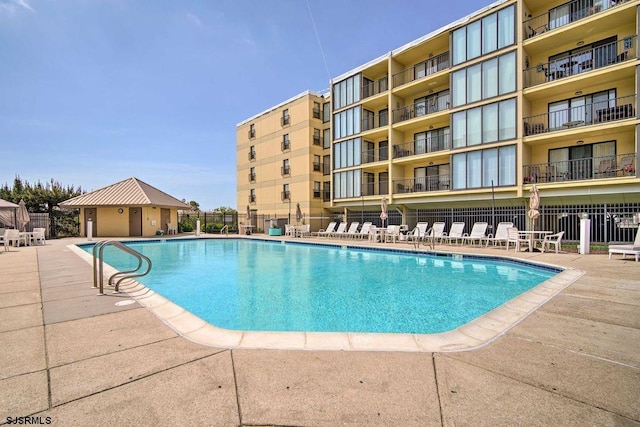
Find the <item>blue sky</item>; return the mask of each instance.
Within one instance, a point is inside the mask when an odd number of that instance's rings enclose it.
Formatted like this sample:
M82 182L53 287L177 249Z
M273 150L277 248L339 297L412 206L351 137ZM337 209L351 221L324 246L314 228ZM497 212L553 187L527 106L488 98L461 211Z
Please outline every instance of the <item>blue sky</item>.
M373 0L201 0L0 0L0 158L0 184L11 184L16 176L33 183L54 180L89 191L134 176L180 199L195 200L204 209L236 205L236 179L235 124L306 90L319 91L329 88L329 80L485 6L491 1Z

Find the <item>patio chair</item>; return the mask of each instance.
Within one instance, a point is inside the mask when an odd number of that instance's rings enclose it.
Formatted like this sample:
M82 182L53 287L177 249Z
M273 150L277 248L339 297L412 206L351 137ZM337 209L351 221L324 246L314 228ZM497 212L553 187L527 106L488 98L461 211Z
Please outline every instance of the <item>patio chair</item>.
M430 233L428 237L432 238L434 243L438 240L442 242L443 237L446 236L445 228L446 224L443 222L434 222L431 229Z
M334 232L330 233L329 232L329 237L340 237L344 234L346 230L347 224L346 222L341 222L338 226L338 227Z
M32 243L35 244L39 244L44 245L46 244L45 237L45 228L34 228L33 230L32 239Z
M472 245L476 241L478 241L478 244L481 245L483 240L486 238L486 230L488 226L488 222L476 222L473 226L470 234L462 236L462 244L466 244L467 242Z
M489 241L493 242L494 246L502 242L506 243L508 236L507 230L509 227L513 227L513 222L500 222L497 227L494 235L490 234L485 238L486 242L486 247L488 247Z
M447 236L443 236L442 241L446 240L449 245L455 240L456 243L463 238L464 234L465 222L453 222L449 232Z
M411 233L407 234L406 239L407 243L414 243L425 237L427 230L428 226L428 222L418 222L416 226Z
M0 244L3 244L5 252L9 250L8 245L8 231L10 230L4 230L4 231L0 237Z
M311 237L310 226L309 224L306 224L301 226L297 229L297 235L300 237Z
M542 251L545 252L549 251L551 245L555 245L555 253L557 254L561 249L561 241L564 234L564 231L558 233L549 235L545 235L542 244Z
M23 239L20 235L20 234L19 230L15 229L9 229L5 231L5 233L4 238L9 246L14 245L12 246L17 247L19 246L21 241L24 241L26 245L26 243L25 239Z
M389 225L386 230L385 237L385 242L387 242L391 241L395 243L399 240L400 232L400 225Z
M370 230L372 225L372 222L364 222L359 232L354 233L348 236L347 237L363 239L369 237Z
M622 254L624 260L627 254L634 255L636 263L640 260L640 227L639 227L635 237L634 243L626 245L609 245L609 258L610 260L613 254Z
M327 226L325 230L320 230L317 232L312 232L311 235L315 235L319 237L323 236L327 236L331 233L334 232L336 226L336 222L331 221Z
M177 230L175 226L171 223L167 223L167 235L173 234L177 234Z
M514 243L514 248L517 253L520 249L520 245L523 244L530 245L530 238L522 237L519 231L516 227L507 227L507 231L506 250L508 251L511 243Z
M285 224L285 231L284 235L290 237L295 237L296 232L296 228L293 225L289 224Z
M359 222L352 222L346 232L344 232L342 236L339 237L351 237L356 234L359 226Z

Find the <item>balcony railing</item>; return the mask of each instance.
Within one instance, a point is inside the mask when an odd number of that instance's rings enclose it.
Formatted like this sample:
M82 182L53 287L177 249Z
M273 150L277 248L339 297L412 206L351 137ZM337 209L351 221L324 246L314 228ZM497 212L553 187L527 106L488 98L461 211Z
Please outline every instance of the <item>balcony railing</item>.
M449 68L450 64L449 59L449 52L445 52L422 62L393 75L393 87L396 88L400 86L426 77L430 75Z
M321 196L321 191L319 190L315 190L314 188L313 193L313 197L316 198L320 198Z
M556 28L561 27L588 17L606 10L617 5L625 3L632 0L575 0L553 8L542 14L524 21L524 32L526 39L534 37Z
M322 118L321 117L321 112L319 108L313 108L313 118L318 119Z
M288 140L283 140L281 143L281 151L291 150L290 149L290 141Z
M248 178L250 183L251 182L255 182L256 178L256 174L254 173L249 173Z
M366 183L362 184L362 196L367 196L384 195L388 194L388 181L380 181L378 182L374 182Z
M388 77L383 77L377 81L364 85L361 89L361 99L364 99L380 93L384 92L388 90Z
M393 180L393 190L394 194L402 194L418 192L443 191L450 189L450 174L440 174L442 175L437 175L407 179Z
M327 202L331 200L331 193L330 189L324 189L323 191L322 198L324 202Z
M321 171L321 163L317 162L313 162L313 171Z
M393 111L393 122L396 123L412 119L418 117L446 110L450 108L450 97L449 90L447 90L431 96L424 101L418 102L411 105L400 108Z
M628 61L636 58L636 48L637 36L630 36L618 41L599 46L543 64L539 64L524 70L525 87L531 87L545 83L580 74L621 62Z
M248 202L251 203L255 203L256 201L256 197L253 195L249 195L248 198Z
M281 124L282 126L289 125L290 123L290 116L284 116L282 117L281 118Z
M376 149L367 150L363 150L362 155L362 162L363 164L376 162L380 161L384 161L388 160L388 147L380 147Z
M523 165L523 180L524 184L537 183L562 182L569 181L588 180L629 176L637 176L637 153L631 153L629 154L621 154L608 156L594 157L527 165Z
M313 139L313 145L315 145L320 146L321 144L321 140L320 136L314 136Z
M282 191L281 196L281 198L283 201L287 200L291 200L290 196L290 191Z
M534 116L524 118L524 135L527 136L569 129L599 123L603 123L621 120L636 117L634 106L636 103L636 95L633 95L610 100L592 103Z
M248 158L251 162L251 160L255 160L256 156L256 153L252 151L251 150L248 154Z
M255 137L255 129L251 129L248 131L248 135L249 139L251 139Z
M416 140L393 146L394 158L399 158L411 156L446 150L451 149L451 142L449 133L428 138Z
M290 175L290 167L288 166L282 166L281 169L281 176Z
M365 131L388 125L389 123L388 116L388 112L384 112L377 115L369 115L368 117L364 117L361 122L362 123L361 128L362 131Z

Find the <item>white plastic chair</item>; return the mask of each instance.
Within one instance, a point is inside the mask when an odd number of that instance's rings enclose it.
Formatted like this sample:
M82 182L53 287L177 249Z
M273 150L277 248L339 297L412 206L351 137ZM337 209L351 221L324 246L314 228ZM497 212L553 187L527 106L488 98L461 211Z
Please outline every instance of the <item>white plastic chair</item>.
M464 237L464 232L465 222L453 222L449 232L447 236L443 236L443 240L447 240L450 245L454 239L456 243Z
M545 252L549 251L551 245L555 245L555 253L561 252L561 241L564 234L564 231L558 233L550 235L546 235L543 240L542 245L542 251Z
M175 226L171 223L167 223L167 235L173 234L177 234L177 231Z
M336 226L336 222L332 221L327 225L326 229L322 230L320 230L317 232L312 233L312 235L315 235L319 237L323 236L327 236L331 233L334 232Z
M488 226L488 222L476 222L473 226L470 234L463 236L462 240L462 244L469 243L473 245L474 241L478 241L479 246L486 237L485 233Z
M386 230L385 237L385 242L387 242L391 241L395 243L399 240L400 230L400 225L389 225Z
M46 244L45 237L45 228L34 228L33 230L32 239L32 243L35 244L39 244L44 245Z
M416 226L412 231L411 233L407 234L406 239L408 243L419 241L420 239L424 238L428 228L428 222L418 222Z
M499 243L504 242L506 243L508 237L507 230L509 227L513 227L513 222L500 222L497 227L495 231L495 235L489 234L486 238L486 246L488 247L489 242L492 241L495 247Z
M521 237L519 230L515 227L509 227L507 230L508 237L506 243L506 250L509 251L510 243L514 243L514 248L517 253L520 249L520 245L523 244L530 245L530 239L525 237Z

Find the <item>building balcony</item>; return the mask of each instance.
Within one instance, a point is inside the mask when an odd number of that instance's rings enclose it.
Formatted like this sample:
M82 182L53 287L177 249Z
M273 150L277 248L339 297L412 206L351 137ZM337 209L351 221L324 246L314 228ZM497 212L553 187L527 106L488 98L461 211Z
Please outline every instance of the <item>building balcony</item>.
M380 148L368 150L363 150L362 155L362 164L374 163L379 162L387 161L389 157L388 156L388 147L380 147Z
M321 110L318 108L313 108L313 113L312 111L313 117L313 118L317 119L321 119Z
M331 193L330 189L326 189L322 191L322 198L323 202L329 202L331 199Z
M322 170L322 166L321 163L317 162L313 162L313 171L318 172L320 172Z
M250 139L255 138L256 134L255 129L250 129L248 132L248 138Z
M637 36L630 36L618 41L599 46L571 55L553 61L527 68L524 72L524 83L526 88L578 75L611 65L620 63L636 59L636 46Z
M252 195L249 195L248 197L248 201L251 205L252 204L256 202L256 197Z
M424 139L417 140L395 145L393 147L393 157L394 159L419 155L452 149L451 148L450 134Z
M388 91L388 78L384 77L374 82L367 84L363 85L361 89L361 100L363 100L370 97Z
M377 115L372 115L365 117L361 120L361 132L364 132L381 127L389 125L388 112L384 112Z
M290 142L289 140L285 140L281 142L281 151L285 151L290 150Z
M525 40L533 38L554 30L597 14L604 12L612 7L632 1L633 0L574 0L548 10L544 13L523 21Z
M248 176L249 182L255 182L256 180L256 174L254 173L250 173Z
M388 195L388 181L380 181L378 182L374 182L366 183L362 184L361 192L362 190L362 196L369 196Z
M394 89L405 84L425 78L431 75L450 68L449 52L446 52L430 58L422 62L393 75L392 78Z
M281 200L284 201L291 200L290 193L290 191L282 191L281 194Z
M637 161L638 157L637 153L630 153L611 156L585 158L537 164L523 165L523 184L544 183L579 181L623 177L637 177Z
M290 167L288 166L282 166L281 169L281 174L282 176L286 176L290 175Z
M440 175L404 179L393 180L393 194L401 194L440 191L446 191L450 189L450 183L451 179L449 174L444 174Z
M397 123L413 119L419 117L450 109L450 95L448 89L437 94L429 96L425 102L419 102L393 110L393 123Z
M539 115L524 118L524 136L537 135L552 132L567 130L579 127L616 121L632 118L636 118L636 113L634 107L636 104L636 95L632 95L611 100L587 104L566 109L559 110Z
M256 153L252 151L251 150L248 154L248 160L251 161L255 160L256 158Z
M281 117L281 126L285 126L290 124L290 116L285 116Z
M321 138L318 136L314 136L313 139L313 145L320 146L321 144Z

